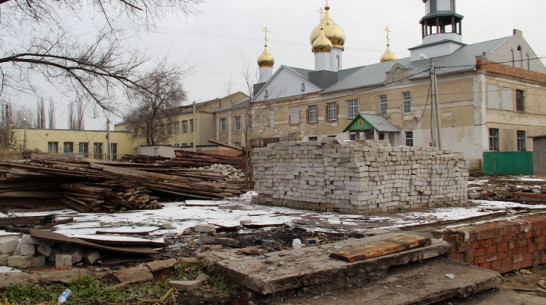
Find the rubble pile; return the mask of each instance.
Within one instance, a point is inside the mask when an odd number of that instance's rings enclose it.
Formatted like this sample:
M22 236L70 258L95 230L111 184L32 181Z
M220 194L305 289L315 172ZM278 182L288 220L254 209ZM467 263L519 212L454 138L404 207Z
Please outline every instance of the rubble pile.
M255 189L258 195L254 201L262 204L286 206L305 209L334 211L355 213L382 212L438 206L449 206L465 204L467 200L467 186L468 170L462 156L430 147L392 147L383 141L367 141L364 145L357 142L348 142L341 144L333 139L328 139L322 142L283 142L270 145L266 148L255 149L253 158Z
M472 177L469 179L468 190L468 198L474 200L485 200L506 201L526 203L530 204L535 203L546 203L546 182L539 180L529 180L505 177L491 176L480 176L478 177Z
M242 194L246 182L245 175L229 165L218 165L201 168L187 168L169 164L143 164L105 161L72 157L43 155L35 154L30 160L20 161L0 161L0 208L12 207L25 208L34 208L49 204L57 204L61 201L66 206L81 212L100 211L115 211L123 209L153 209L160 208L159 199L166 198L221 199Z

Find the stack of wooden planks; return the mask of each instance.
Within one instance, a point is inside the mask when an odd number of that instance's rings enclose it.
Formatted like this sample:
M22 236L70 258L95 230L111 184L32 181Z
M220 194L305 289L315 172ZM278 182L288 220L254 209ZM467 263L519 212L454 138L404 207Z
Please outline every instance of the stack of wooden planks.
M112 211L123 209L153 209L160 208L159 199L220 199L240 195L246 184L244 174L238 175L231 174L233 169L226 165L201 168L185 168L170 164L141 164L105 161L73 157L33 154L30 160L20 161L0 161L0 207L13 206L13 201L20 203L25 202L24 207L31 208L33 204L37 207L41 204L53 202L61 202L66 206L81 212Z
M234 156L215 154L199 152L195 152L183 150L176 150L175 153L176 157L174 159L165 161L168 164L173 164L179 166L188 167L186 166L194 167L198 167L209 166L215 164L227 164L232 166L240 170L245 170L246 164L244 156Z

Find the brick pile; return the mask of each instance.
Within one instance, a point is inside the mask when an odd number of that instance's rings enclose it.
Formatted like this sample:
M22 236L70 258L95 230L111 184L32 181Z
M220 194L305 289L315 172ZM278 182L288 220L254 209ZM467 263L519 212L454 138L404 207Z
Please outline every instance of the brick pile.
M533 216L512 220L508 220L485 223L473 226L467 226L436 232L435 235L440 236L450 244L451 249L448 256L456 260L504 273L541 264L546 264L546 216Z
M430 147L411 147L405 146L391 147L386 141L346 142L342 144L333 139L327 139L321 142L282 142L269 145L265 148L255 149L253 159L255 190L258 194L254 201L260 204L283 206L303 209L349 213L370 213L438 206L451 206L465 204L467 200L467 186L468 170L462 156Z
M16 268L24 269L43 266L48 262L53 262L57 268L71 266L82 261L90 265L96 262L101 257L98 251L75 246L67 244L60 244L36 239L25 233L22 237L16 236L10 236L0 237L0 266L6 266Z

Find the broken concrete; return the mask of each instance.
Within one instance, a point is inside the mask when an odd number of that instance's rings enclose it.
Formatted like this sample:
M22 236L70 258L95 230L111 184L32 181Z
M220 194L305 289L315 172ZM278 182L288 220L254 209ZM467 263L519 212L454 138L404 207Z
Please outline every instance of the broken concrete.
M195 290L199 288L203 285L202 281L198 280L194 280L192 281L169 281L169 285L176 288L179 291L188 291Z
M430 245L354 263L349 263L329 258L330 253L346 250L398 236L403 233L390 233L361 239L353 239L340 242L271 253L264 256L251 257L239 255L233 251L215 253L220 259L216 264L222 272L238 284L263 295L299 288L328 283L335 283L341 287L348 284L379 279L384 277L388 268L394 266L407 264L411 262L416 262L442 255L449 251L449 245L442 241L433 239Z
M155 279L149 268L144 265L140 265L135 267L120 270L114 274L120 283L128 284L148 281Z
M497 272L472 266L444 258L435 258L424 262L398 267L389 271L388 277L373 283L367 283L360 285L351 286L339 291L329 289L326 295L323 290L311 291L303 297L292 297L287 300L274 302L279 305L298 304L313 304L318 305L329 304L348 305L361 304L402 305L433 304L456 297L465 298L472 295L495 288L502 282L502 277Z

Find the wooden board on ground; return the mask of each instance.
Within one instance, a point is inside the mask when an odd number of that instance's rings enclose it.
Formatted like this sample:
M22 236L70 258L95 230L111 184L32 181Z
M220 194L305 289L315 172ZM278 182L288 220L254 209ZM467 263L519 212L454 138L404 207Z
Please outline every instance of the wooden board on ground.
M430 238L416 235L402 234L391 238L364 245L354 248L329 254L331 258L342 260L348 262L355 262L403 251L409 249L415 248L421 246L428 245L432 242Z
M159 253L152 248L146 247L121 247L107 246L89 242L75 238L72 238L65 235L53 232L46 231L34 229L30 229L29 232L32 237L51 241L72 244L95 249L108 251L120 253L142 255L151 255Z

